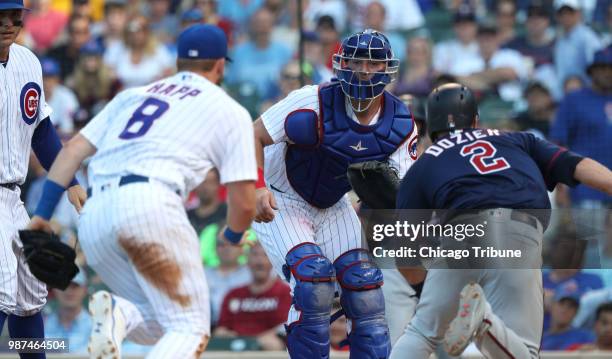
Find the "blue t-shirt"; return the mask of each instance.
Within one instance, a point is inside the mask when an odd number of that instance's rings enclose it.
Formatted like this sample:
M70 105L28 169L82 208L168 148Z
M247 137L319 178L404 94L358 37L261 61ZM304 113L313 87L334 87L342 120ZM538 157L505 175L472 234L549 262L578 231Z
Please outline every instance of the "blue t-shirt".
M567 350L574 346L591 343L595 341L595 336L593 332L587 330L574 328L570 328L569 330L559 333L552 333L546 332L543 336L541 346L541 350L555 351L556 350Z
M557 111L555 120L552 124L549 136L551 140L560 144L583 156L589 157L601 163L608 168L612 168L612 94L604 95L596 93L592 89L586 88L568 94L561 102ZM596 200L612 203L612 197L585 186L578 186L570 192L573 202L585 200Z
M276 93L276 85L280 78L280 74L283 66L291 60L292 53L290 49L280 43L272 42L264 49L257 48L253 42L248 42L237 46L234 50L231 56L232 62L228 69L226 81L233 84L249 82L255 85L260 99L271 99Z

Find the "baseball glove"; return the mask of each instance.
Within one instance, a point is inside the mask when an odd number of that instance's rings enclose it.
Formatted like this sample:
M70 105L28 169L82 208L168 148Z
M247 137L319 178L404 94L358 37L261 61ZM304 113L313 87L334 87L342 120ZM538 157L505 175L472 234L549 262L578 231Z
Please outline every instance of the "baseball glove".
M46 284L50 287L65 290L79 270L75 263L76 254L74 249L60 241L56 235L42 231L28 230L22 230L18 232L22 243L26 261L32 274L38 279Z
M347 175L350 185L361 200L369 209L394 209L396 205L396 198L400 182L398 175L394 169L390 167L387 163L378 161L367 161L349 165Z

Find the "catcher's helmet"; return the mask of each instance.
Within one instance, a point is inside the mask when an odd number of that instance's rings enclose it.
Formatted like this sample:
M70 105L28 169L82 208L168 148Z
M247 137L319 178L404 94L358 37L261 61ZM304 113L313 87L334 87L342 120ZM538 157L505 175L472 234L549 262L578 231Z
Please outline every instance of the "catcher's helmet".
M450 83L438 87L431 92L427 99L426 112L426 124L429 137L433 140L438 132L447 131L453 132L456 129L468 128L472 126L475 118L478 114L478 108L473 93L466 86L455 83Z
M367 109L375 98L382 94L385 86L395 80L399 67L399 60L394 55L388 39L383 33L370 29L356 33L344 39L338 52L333 55L333 67L335 75L341 84L342 90L346 96L360 101L356 111L363 111ZM361 60L377 64L383 62L384 66L380 70L370 71L362 67L358 68L351 63Z

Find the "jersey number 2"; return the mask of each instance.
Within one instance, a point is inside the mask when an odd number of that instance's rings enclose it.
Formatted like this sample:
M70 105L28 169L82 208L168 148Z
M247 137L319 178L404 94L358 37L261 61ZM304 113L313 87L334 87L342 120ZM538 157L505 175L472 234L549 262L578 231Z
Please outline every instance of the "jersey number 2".
M130 119L129 119L125 128L119 136L119 138L127 140L140 137L147 133L155 121L167 111L169 107L169 103L153 98L148 98L135 110Z
M511 167L509 163L502 157L493 158L497 151L497 150L489 141L479 140L463 146L460 152L463 157L471 156L469 160L473 167L481 174L486 174L501 171Z

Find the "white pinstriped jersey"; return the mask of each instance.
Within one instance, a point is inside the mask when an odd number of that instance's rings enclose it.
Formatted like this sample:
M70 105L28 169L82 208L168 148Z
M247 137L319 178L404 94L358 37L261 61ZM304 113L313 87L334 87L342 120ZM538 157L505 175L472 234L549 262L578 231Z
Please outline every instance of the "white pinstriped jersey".
M282 191L287 191L290 187L286 173L284 157L287 145L288 138L285 132L284 123L288 114L299 109L309 109L319 113L318 85L310 85L294 91L289 94L286 98L280 101L266 111L261 116L264 125L269 134L274 141L274 145L265 147L265 180L268 185L272 185ZM415 125L413 131L408 138L389 158L389 164L398 171L401 179L415 160L415 155L410 153L410 145L417 136L417 130ZM345 104L346 112L354 121L358 122L357 118L353 111L348 99ZM378 121L378 113L369 124L373 125Z
M126 90L113 99L81 132L97 149L89 165L89 182L94 183L107 177L134 174L150 177L167 184L177 190L186 193L202 182L207 172L214 166L218 169L222 183L257 179L252 121L248 112L220 88L203 77L190 72L181 72L147 86Z
M51 109L46 103L42 83L42 71L40 63L35 55L29 49L14 43L9 50L9 60L6 67L0 65L0 97L2 101L0 108L0 183L23 183L26 177L31 149L31 139L37 125L45 118L51 114Z

